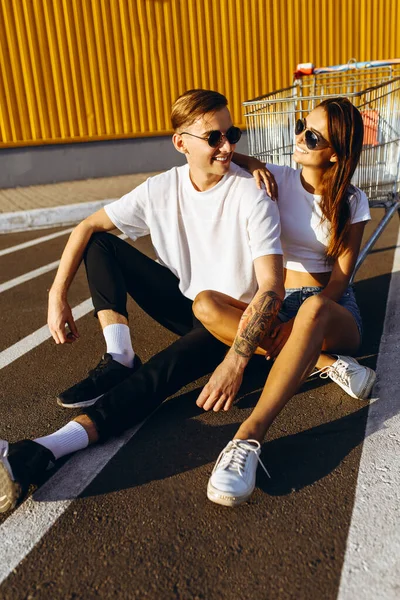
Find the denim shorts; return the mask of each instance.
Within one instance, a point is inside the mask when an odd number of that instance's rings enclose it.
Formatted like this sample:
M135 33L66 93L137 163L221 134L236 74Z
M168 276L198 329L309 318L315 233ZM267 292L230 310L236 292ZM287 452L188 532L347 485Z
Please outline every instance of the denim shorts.
M310 286L312 287L291 288L285 289L285 297L280 311L278 315L279 319L283 322L289 321L291 318L295 317L302 303L308 298L321 292L325 288L318 286ZM361 338L362 338L362 321L361 316L354 292L353 287L349 286L345 291L338 303L349 311L354 318Z

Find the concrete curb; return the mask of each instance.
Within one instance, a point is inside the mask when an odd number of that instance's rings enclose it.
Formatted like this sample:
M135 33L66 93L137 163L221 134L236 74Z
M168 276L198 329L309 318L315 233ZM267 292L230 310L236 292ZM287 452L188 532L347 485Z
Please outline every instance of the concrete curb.
M7 233L23 231L31 229L38 229L62 226L74 225L114 200L112 199L106 199L104 200L96 201L59 206L47 208L40 208L31 210L6 213L0 213L0 233Z

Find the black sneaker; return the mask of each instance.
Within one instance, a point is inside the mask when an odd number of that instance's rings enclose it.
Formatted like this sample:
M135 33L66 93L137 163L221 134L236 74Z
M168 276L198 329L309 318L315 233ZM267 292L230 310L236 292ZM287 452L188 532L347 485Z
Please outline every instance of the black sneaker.
M98 365L93 370L89 371L88 377L68 389L60 394L57 399L57 403L61 406L67 408L72 408L87 407L92 405L103 395L125 379L133 374L142 364L139 357L135 355L133 367L129 368L114 360L110 354L105 353Z
M37 483L38 478L56 461L51 451L36 442L29 440L24 440L10 444L4 440L0 440L0 512L5 512L15 507L18 502L25 496L30 484Z

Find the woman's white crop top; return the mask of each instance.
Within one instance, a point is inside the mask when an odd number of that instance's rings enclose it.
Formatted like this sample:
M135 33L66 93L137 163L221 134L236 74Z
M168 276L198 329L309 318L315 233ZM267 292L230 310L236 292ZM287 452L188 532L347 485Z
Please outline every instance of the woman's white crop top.
M321 196L315 195L306 191L301 182L300 175L301 171L289 167L266 164L267 169L274 175L278 188L278 205L281 223L281 242L284 255L284 266L291 270L312 273L318 273L331 271L333 266L326 262L326 250L329 240L330 224L327 220L322 221L322 213L320 207ZM371 219L367 195L355 186L355 191L349 198L352 224Z

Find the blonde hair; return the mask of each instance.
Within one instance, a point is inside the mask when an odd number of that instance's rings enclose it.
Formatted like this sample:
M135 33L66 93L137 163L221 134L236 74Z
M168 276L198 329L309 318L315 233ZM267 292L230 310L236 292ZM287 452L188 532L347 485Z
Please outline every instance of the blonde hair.
M215 91L200 89L192 89L181 95L173 104L171 112L171 118L173 129L176 131L184 126L188 126L195 122L200 117L205 114L219 110L227 106L228 102L225 96Z

